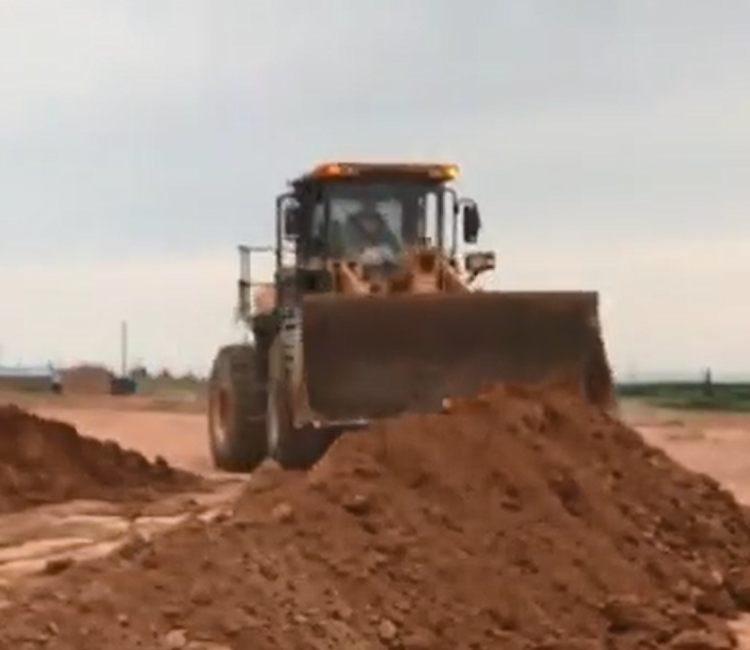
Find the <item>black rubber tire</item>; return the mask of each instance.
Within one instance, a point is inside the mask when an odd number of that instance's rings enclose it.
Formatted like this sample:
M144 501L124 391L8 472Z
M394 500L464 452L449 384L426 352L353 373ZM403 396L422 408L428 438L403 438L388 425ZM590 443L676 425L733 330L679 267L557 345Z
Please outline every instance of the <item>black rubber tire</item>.
M219 350L213 364L208 387L208 421L210 452L215 466L222 470L232 472L250 472L263 462L268 454L265 419L267 396L267 388L264 381L265 371L253 346L245 344L225 346Z
M285 470L306 470L314 466L326 452L331 443L328 436L324 430L297 430L293 427L291 406L288 399L289 391L285 381L285 375L281 361L280 343L278 337L271 346L269 357L269 375L267 404L268 447L270 456ZM278 428L276 445L273 443L270 428L275 419Z

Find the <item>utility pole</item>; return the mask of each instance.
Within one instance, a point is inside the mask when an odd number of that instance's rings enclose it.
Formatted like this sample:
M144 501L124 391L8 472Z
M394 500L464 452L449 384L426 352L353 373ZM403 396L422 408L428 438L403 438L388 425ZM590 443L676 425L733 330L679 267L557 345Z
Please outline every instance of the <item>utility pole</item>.
M121 376L126 378L128 371L128 325L126 321L122 321L121 324L120 338L121 348Z

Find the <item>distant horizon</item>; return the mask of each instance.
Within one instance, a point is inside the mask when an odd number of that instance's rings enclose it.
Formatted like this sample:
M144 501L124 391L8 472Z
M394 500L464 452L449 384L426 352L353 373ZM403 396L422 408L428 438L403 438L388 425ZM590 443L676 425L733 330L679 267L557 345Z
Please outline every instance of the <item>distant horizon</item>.
M614 380L618 383L683 382L702 382L707 367L694 370L669 370L619 371L613 369ZM120 366L102 361L94 361L89 360L62 364L47 363L19 364L0 363L0 374L19 374L51 371L56 372L68 368L87 365L104 367L116 374L120 374ZM201 379L207 378L208 370L204 369L175 369L139 362L128 365L128 374L140 368L145 368L151 377L165 371L177 378L192 375ZM712 380L721 383L750 383L750 370L746 372L717 372L712 370Z

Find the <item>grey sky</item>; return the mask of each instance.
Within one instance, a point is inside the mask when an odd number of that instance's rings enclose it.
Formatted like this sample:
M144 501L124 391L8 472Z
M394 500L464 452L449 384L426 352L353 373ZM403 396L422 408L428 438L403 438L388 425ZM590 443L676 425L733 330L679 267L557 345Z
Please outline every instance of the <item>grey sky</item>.
M117 359L117 320L131 321L134 354L155 365L204 368L217 345L237 334L231 325L236 243L271 238L273 198L288 177L324 158L433 158L460 163L463 190L479 200L486 220L486 244L499 252L498 287L600 288L608 343L618 370L692 369L708 363L725 372L750 369L750 312L742 278L750 276L750 4L744 0L622 0L410 1L352 2L348 0L119 0L5 0L0 6L0 210L0 287L5 303L1 361Z

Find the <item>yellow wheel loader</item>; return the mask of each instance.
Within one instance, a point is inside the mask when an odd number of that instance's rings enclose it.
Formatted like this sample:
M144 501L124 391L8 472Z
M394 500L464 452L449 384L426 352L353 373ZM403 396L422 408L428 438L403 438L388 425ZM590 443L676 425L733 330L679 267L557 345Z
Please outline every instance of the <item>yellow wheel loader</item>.
M494 252L458 250L476 245L481 225L477 203L459 196L452 185L459 171L454 164L322 163L290 183L290 191L277 198L276 237L274 279L271 284L257 286L250 271L250 254L263 249L241 248L238 315L252 333L254 342L222 347L214 362L209 381L209 436L214 465L228 471L251 471L269 456L289 470L312 466L340 433L366 427L372 420L410 412L439 412L448 398L473 395L492 383L563 381L592 403L607 409L614 404L613 385L599 324L596 292L534 292L482 291L472 288L476 277L495 268Z

